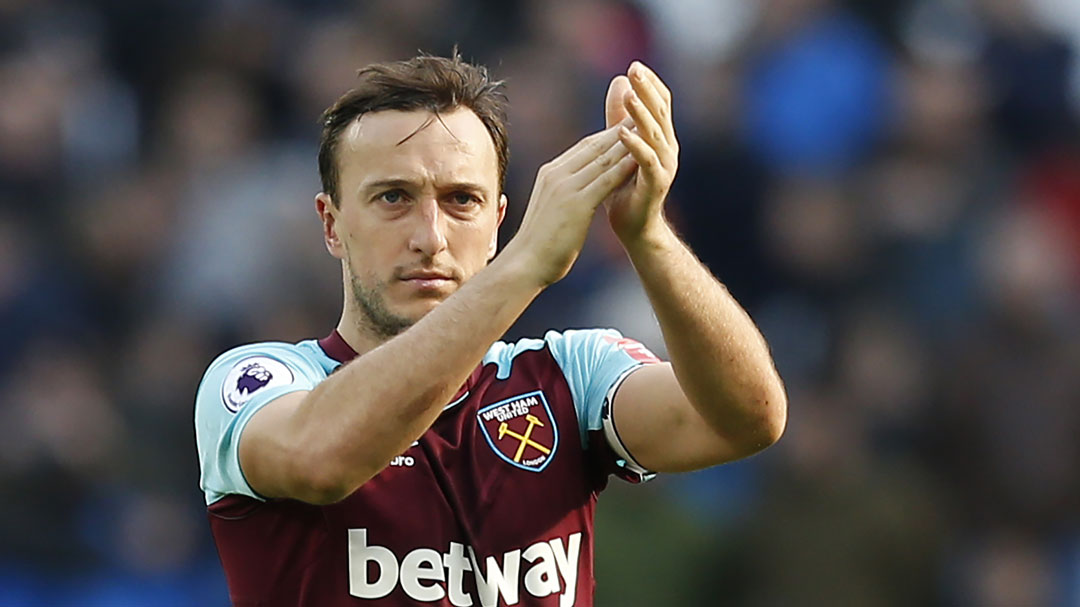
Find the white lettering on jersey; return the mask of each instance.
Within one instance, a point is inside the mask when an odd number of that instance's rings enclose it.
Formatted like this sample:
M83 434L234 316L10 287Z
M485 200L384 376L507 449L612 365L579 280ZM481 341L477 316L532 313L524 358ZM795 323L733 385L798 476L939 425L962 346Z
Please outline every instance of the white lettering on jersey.
M497 602L497 594L501 594L507 605L515 605L518 601L519 579L519 571L521 550L517 549L504 554L501 569L494 555L486 558L486 576L482 573L471 545L468 552L473 566L482 607L495 607Z
M400 455L396 456L390 461L389 466L394 467L411 467L415 465L415 460L412 456Z
M422 601L434 601L441 600L445 595L445 590L441 585L434 583L426 586L421 584L420 580L445 581L446 572L442 564L442 554L433 549L421 548L408 553L402 563L400 570L400 582L403 589L409 596Z
M527 549L522 553L522 557L531 563L536 563L527 572L524 581L526 589L530 594L539 597L544 597L560 591L557 567L554 555L548 543L538 542Z
M452 605L464 607L472 606L472 600L470 596L464 593L463 584L463 576L465 571L472 571L471 563L465 555L465 546L459 543L451 542L449 552L443 555L443 563L448 572L448 594Z
M564 550L562 538L551 539L549 543L554 554L557 565L566 583L566 590L560 598L560 607L569 607L573 605L576 588L577 565L580 551L581 533L575 533L568 537L569 548Z
M418 548L407 553L399 564L397 557L389 548L367 543L367 529L350 529L348 538L350 595L365 599L376 599L389 596L399 584L406 595L415 601L432 602L448 598L451 604L458 607L473 607L473 598L464 592L464 573L473 572L481 607L494 607L501 602L512 606L518 603L522 580L527 593L538 598L561 592L559 607L572 607L575 601L582 532L575 532L569 536L565 545L562 537L535 543L525 548L508 551L499 558L487 555L482 568L472 547L450 541L448 552L442 553L430 548ZM378 574L369 580L370 563L377 565ZM529 564L522 577L522 559Z
M349 529L349 540L348 545L350 569L350 594L357 597L370 599L383 597L389 594L397 584L399 564L392 550L377 545L367 546L367 529ZM379 576L375 581L371 582L367 579L369 561L375 562L379 569Z
M540 400L535 396L530 396L525 398L514 400L505 404L483 412L481 415L486 422L496 418L500 422L504 422L529 413L531 407L541 405Z

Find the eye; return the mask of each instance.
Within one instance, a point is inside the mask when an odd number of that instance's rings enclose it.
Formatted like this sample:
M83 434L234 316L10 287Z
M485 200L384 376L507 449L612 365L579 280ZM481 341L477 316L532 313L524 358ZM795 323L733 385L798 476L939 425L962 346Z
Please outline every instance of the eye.
M389 191L382 193L379 197L380 200L389 204L396 204L401 202L403 198L401 190L389 190Z
M460 206L465 206L479 202L479 198L472 194L465 192L456 192L451 197L451 201Z

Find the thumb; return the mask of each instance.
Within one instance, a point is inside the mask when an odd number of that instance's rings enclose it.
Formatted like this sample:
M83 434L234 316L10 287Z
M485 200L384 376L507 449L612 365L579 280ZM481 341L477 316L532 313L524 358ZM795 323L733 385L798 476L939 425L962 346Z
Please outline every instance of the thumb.
M632 89L629 79L624 75L619 75L612 79L609 85L605 101L605 118L606 126L610 127L628 118L628 113L623 103L623 99L627 92Z

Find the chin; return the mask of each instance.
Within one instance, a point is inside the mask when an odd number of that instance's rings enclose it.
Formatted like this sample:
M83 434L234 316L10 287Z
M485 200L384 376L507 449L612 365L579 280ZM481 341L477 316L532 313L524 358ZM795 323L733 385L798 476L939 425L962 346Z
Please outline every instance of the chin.
M403 307L401 311L401 316L407 318L412 319L414 323L430 312L443 302L446 297L429 297L416 301L412 302L408 305Z

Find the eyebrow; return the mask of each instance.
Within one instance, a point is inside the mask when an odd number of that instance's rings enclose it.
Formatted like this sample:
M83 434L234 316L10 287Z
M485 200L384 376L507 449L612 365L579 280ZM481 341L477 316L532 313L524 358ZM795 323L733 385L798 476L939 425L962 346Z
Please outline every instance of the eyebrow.
M402 188L414 185L414 182L403 178L391 178L389 179L383 179L365 183L361 185L361 191L368 191L386 188Z
M387 188L400 188L415 187L416 182L403 178L390 178L388 179L382 179L366 183L361 186L361 190L365 192ZM485 189L479 184L468 182L453 182L438 188L444 191L463 191L480 194L486 193Z

